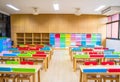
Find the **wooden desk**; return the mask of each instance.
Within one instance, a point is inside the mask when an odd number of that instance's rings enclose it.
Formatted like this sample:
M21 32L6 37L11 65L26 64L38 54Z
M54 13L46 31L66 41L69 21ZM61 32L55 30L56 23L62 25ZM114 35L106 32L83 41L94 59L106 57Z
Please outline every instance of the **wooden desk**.
M0 74L32 74L33 75L33 81L32 82L37 82L36 80L36 78L38 79L38 82L40 82L40 69L41 69L41 65L13 65L13 64L9 65L8 64L0 64L0 67L9 67L9 68L28 68L29 69L29 68L35 69L35 72L21 72L19 71L19 72L10 71L9 73L8 71L0 71ZM36 74L37 74L37 77L36 77ZM38 77L38 78L37 77Z
M72 53L72 48L80 47L78 46L70 46L69 49L69 53L70 57Z
M100 65L90 66L80 65L80 77L79 82L87 82L87 77L88 73L90 75L96 75L94 74L103 75L120 75L120 72L93 72L95 73L91 72L87 73L83 72L83 69L89 68L93 67L91 68L107 68L105 69L112 68L120 68L120 66L119 65L115 65L109 66L111 65L107 65L103 66L105 65ZM102 78L101 77L101 79L102 79Z
M73 65L74 73L76 71L77 67L77 61L82 60L86 61L84 60L90 60L95 59L99 61L99 63L103 61L105 59L101 57L99 57L87 58L77 58L73 57Z
M44 66L45 72L47 70L48 66L48 56L44 58L45 57L26 57L28 56L24 57L14 56L0 56L2 62L3 62L2 59L8 59L5 61L13 59L16 61L19 61L20 62L24 60L25 59L29 59L29 58L33 60L37 60L38 59L43 61L44 62ZM39 63L39 62L38 61L38 63Z

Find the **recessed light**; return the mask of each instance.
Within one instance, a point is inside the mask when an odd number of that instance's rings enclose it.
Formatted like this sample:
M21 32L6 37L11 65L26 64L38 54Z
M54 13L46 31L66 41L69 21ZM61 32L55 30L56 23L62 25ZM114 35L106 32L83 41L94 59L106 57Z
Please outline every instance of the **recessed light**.
M17 11L21 10L16 7L10 4L6 4L6 6L16 11Z
M53 6L54 10L57 10L55 11L59 10L59 4L58 3L54 3Z
M103 9L104 7L105 9L105 5L101 5L103 6L99 6L96 10L95 8L95 11L99 11Z

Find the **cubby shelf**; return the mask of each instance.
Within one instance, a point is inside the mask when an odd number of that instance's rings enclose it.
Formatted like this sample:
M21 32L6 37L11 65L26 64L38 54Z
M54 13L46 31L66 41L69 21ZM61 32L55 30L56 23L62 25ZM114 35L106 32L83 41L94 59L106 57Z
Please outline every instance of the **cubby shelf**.
M23 44L49 44L49 33L16 33L16 45Z

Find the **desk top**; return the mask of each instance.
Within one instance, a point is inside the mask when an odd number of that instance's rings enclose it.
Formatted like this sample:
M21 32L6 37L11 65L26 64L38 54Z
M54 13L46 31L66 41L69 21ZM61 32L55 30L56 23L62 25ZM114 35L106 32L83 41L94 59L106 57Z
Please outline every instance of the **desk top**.
M120 74L120 65L93 65L95 66L91 65L86 66L88 65L80 65L80 70L85 73L109 73ZM112 70L112 71L109 70L113 69Z
M23 65L17 64L19 65L9 64L0 64L0 68L4 67L5 68L19 68L23 69L21 68L28 69L35 69L35 72L38 72L39 70L42 66L43 65Z

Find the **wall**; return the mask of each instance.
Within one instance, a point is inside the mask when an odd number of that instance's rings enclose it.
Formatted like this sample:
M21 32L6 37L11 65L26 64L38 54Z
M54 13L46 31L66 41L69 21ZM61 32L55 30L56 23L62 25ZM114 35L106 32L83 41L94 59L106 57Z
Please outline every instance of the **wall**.
M21 33L26 32L34 32L32 33L38 32L45 33L43 32L48 33L101 33L102 35L102 40L104 47L105 45L106 30L105 26L106 18L105 16L97 15L85 15L77 16L70 14L59 14L61 15L55 14L42 14L38 15L26 14L15 14L11 15L11 32L12 40L16 41L16 33L23 32Z

